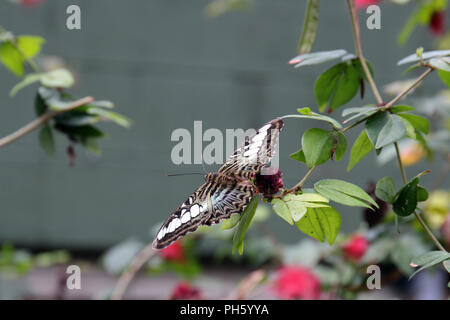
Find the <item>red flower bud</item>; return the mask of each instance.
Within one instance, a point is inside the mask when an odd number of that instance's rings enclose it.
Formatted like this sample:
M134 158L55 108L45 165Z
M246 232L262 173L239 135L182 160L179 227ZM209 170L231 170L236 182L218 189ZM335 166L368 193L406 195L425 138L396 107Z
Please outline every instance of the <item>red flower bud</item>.
M367 240L364 236L358 234L353 236L352 236L342 247L345 254L348 258L355 261L359 260L363 257L367 250L369 244Z
M270 196L277 193L279 189L283 187L282 173L279 169L271 167L263 168L260 174L257 174L255 178L255 183L258 190L261 193L265 196Z
M355 3L357 8L359 9L367 7L370 5L378 4L381 1L379 0L356 0L356 2Z
M177 241L165 248L160 250L158 253L164 260L172 261L182 263L184 263L186 259L184 249L180 241Z
M429 28L434 35L438 36L443 34L445 30L445 16L443 12L444 11L434 11L430 19L429 24Z
M199 289L194 287L188 283L184 282L179 282L172 291L171 295L170 296L170 300L199 300L203 299L203 297Z
M285 299L318 299L320 295L320 281L309 269L298 266L285 266L278 270L274 286L275 291L278 296Z

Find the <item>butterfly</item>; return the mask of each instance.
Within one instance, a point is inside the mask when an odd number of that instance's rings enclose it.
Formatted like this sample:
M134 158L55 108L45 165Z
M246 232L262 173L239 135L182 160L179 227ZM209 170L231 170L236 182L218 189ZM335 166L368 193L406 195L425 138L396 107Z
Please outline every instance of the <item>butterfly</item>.
M201 225L212 225L228 218L233 214L242 213L257 192L251 181L270 161L274 155L279 134L284 124L282 119L277 118L269 122L262 127L253 135L245 138L243 145L238 148L219 169L218 172L209 173L205 175L205 182L178 207L166 220L158 231L152 245L154 249L162 249L187 233L195 231Z

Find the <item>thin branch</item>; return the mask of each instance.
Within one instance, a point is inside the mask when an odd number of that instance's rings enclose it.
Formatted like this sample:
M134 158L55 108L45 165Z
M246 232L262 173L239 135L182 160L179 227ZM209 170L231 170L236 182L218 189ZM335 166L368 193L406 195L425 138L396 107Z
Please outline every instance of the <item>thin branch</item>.
M356 54L359 59L365 73L368 82L376 99L378 104L382 104L383 101L370 72L363 54L360 35L360 31L358 19L357 11L354 0L347 0L351 17L352 24L355 42Z
M391 107L397 102L404 96L412 89L418 85L423 79L431 73L434 69L433 67L428 67L428 69L414 81L411 85L406 88L395 97L388 103L384 106L385 109L389 109Z
M88 97L83 98L73 102L63 109L55 111L49 111L34 120L23 127L12 133L0 139L0 148L1 148L31 132L47 122L54 117L60 114L67 112L94 101L93 97L88 96Z
M289 189L283 191L281 194L273 196L273 198L281 198L290 193L294 193L300 190L306 182L307 180L312 174L317 167L318 166L313 166L305 175L300 182L295 185L295 186Z
M123 273L120 277L111 295L111 300L119 300L123 299L123 297L128 287L133 279L137 273L143 266L149 260L156 254L157 250L153 249L151 242L139 252L133 259L128 267Z
M423 228L430 238L438 248L442 251L447 252L446 250L437 239L432 232L418 213L415 209L414 214L415 216ZM405 169L401 159L400 151L399 150L398 143L394 141L394 144L396 152L397 159L400 167L403 183L406 184L407 182L407 178Z
M240 282L236 291L227 298L229 300L242 300L247 298L250 292L254 290L266 277L266 271L265 271L261 269L252 272L247 276Z

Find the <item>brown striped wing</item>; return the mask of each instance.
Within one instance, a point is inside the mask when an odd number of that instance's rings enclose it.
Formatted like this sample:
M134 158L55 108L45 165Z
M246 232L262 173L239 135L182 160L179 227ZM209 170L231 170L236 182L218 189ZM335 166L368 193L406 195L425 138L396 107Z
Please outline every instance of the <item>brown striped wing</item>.
M246 138L242 146L240 146L220 168L218 173L234 176L239 176L245 179L251 179L255 174L259 173L262 167L269 163L275 153L275 147L278 141L279 133L283 127L284 124L282 119L274 119L263 126L252 136Z
M161 249L169 245L179 238L190 232L194 231L201 225L208 225L215 224L235 213L241 213L249 203L255 192L251 185L238 183L234 186L218 184L215 180L204 184L198 189L168 217L159 230L153 244L153 248L157 249Z

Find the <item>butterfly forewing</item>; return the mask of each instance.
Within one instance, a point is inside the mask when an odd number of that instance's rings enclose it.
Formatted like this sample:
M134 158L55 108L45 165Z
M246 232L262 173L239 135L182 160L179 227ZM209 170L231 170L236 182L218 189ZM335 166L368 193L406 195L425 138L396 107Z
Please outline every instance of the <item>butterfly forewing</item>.
M282 119L275 119L263 126L252 136L246 138L242 146L239 147L227 161L225 164L220 167L218 173L226 174L243 177L247 179L252 178L255 174L259 173L262 167L269 163L273 156L274 156L279 134L284 124Z

